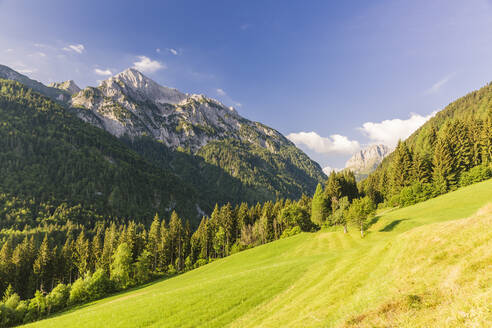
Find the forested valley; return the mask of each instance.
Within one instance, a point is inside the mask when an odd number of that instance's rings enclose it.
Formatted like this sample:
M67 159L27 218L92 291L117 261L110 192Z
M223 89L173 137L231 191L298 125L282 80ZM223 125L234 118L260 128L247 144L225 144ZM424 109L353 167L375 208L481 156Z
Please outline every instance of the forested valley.
M305 231L310 232L324 227L341 226L345 232L353 227L360 231L362 238L377 208L407 206L492 177L492 110L490 105L491 85L453 103L408 139L399 143L395 151L368 178L357 185L353 172L333 172L323 184L319 184L312 198L305 195L298 200L282 199L261 203L217 204L210 216L204 216L198 223L189 210L170 211L168 203L178 204L180 208L194 208L198 197L179 178L162 169L154 167L110 136L74 118L61 107L17 83L2 81L0 96L0 141L3 151L0 156L1 169L0 212L1 220L0 244L0 325L9 326L35 320L70 306L97 299L112 293L190 270L246 249Z

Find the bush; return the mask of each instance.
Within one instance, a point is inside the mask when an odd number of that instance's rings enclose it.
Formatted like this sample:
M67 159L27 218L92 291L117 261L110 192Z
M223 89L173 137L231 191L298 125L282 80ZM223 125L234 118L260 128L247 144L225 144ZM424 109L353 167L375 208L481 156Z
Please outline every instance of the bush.
M46 314L47 307L46 304L46 299L44 295L38 290L37 290L34 297L30 300L25 318L28 322L33 321L41 317Z
M294 226L293 228L284 230L284 231L280 237L281 238L285 238L301 233L301 228L298 226Z
M106 272L102 269L98 269L91 277L86 280L85 288L88 300L95 300L101 298L107 294L112 291L112 284Z
M145 283L149 281L151 277L151 273L152 261L150 252L149 252L145 249L139 256L134 264L134 277L137 283L141 284Z
M88 299L88 294L86 288L86 281L83 280L85 279L79 278L72 285L69 296L69 302L67 302L71 305L84 302Z
M486 180L492 177L492 166L484 163L484 164L479 165L474 167L467 172L462 173L460 177L459 184L461 186L465 186L469 185Z
M56 286L46 298L48 310L48 313L55 312L60 310L67 306L67 304L70 294L70 287L61 283Z
M194 267L197 268L201 266L205 265L209 262L205 259L199 259L195 262Z
M4 327L12 325L15 323L15 311L13 310L9 307L2 303L0 303L0 327Z

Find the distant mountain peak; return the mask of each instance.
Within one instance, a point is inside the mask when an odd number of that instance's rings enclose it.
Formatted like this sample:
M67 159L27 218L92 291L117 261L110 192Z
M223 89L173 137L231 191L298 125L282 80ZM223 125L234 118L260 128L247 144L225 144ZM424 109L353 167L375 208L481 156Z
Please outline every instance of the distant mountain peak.
M345 168L353 171L359 174L367 174L373 171L382 161L385 157L391 153L392 148L382 144L376 145L371 145L355 153L346 163Z
M129 68L109 78L101 83L98 88L104 89L110 93L115 93L122 92L127 94L138 100L146 101L150 100L156 103L165 104L177 104L186 99L188 95L176 89L163 86L160 85L134 68ZM123 87L126 90L122 90Z
M48 85L50 87L55 88L66 91L72 95L77 93L81 91L81 88L72 80L67 80L69 81L61 82L54 82Z

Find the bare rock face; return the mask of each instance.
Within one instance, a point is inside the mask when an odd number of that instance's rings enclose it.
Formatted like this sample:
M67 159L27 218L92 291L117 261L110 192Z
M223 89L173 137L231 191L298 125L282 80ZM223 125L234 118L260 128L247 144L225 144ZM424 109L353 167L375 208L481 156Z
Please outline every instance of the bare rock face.
M359 151L352 156L346 163L345 168L353 171L357 174L367 174L373 171L382 161L386 156L390 154L392 150L390 147L381 144L379 145L372 145L364 149Z
M55 82L48 85L50 87L58 89L67 91L70 95L73 95L81 91L81 89L77 86L73 80L68 80L70 81L60 82Z
M250 121L240 116L234 108L226 106L216 100L200 95L183 93L175 89L161 86L135 69L130 68L102 82L97 88L89 87L73 96L71 104L80 118L104 129L118 137L126 135L130 137L149 136L172 148L180 147L195 152L211 141L232 138L252 143L275 152L283 145L294 145L277 131L260 123Z

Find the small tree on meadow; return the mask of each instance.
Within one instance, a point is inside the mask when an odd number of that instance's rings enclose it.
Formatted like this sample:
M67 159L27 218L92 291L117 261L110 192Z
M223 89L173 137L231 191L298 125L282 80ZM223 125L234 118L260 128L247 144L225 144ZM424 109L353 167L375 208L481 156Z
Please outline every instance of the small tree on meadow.
M334 205L333 209L334 209L333 217L332 219L334 224L336 224L343 225L344 229L344 233L348 232L347 224L348 226L348 211L350 204L349 200L347 196L345 196L336 202L332 202Z
M374 213L375 209L375 205L373 201L367 196L363 198L354 199L348 210L348 216L350 220L356 225L360 227L360 231L362 239L364 236L364 228L366 224L368 217Z

